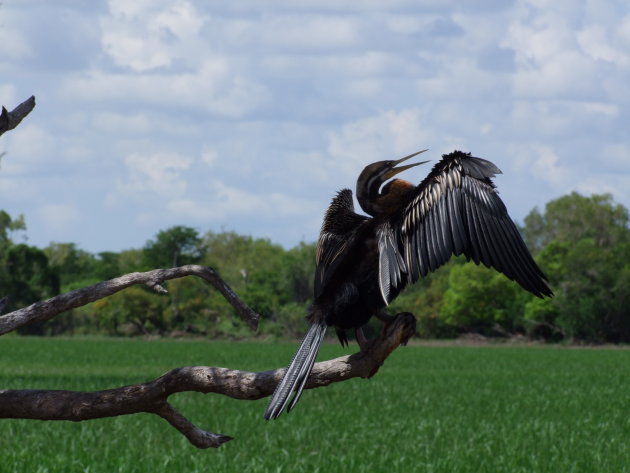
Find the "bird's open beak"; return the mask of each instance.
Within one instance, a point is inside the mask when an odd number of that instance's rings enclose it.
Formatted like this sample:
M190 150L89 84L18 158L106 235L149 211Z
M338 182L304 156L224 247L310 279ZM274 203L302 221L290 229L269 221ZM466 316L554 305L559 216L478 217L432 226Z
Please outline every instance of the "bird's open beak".
M407 156L396 161L392 161L392 168L386 173L382 176L386 179L389 179L394 176L403 171L412 167L427 163L428 161L424 161L416 163L406 165L398 167L393 167L409 159L427 151L429 149L425 149Z

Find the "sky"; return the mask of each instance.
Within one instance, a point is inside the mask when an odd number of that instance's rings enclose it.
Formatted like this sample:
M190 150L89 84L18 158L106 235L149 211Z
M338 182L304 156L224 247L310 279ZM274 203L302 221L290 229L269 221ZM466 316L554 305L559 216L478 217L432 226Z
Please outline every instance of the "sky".
M27 243L44 248L51 242L72 242L92 253L141 247L159 231L180 224L200 231L231 231L268 239L289 248L303 241L316 242L324 210L338 189L355 186L359 172L370 162L398 158L429 147L421 159L439 160L441 155L459 148L494 162L503 172L495 181L512 217L520 223L531 210L570 192L612 194L616 202L630 206L630 4L625 0L365 0L241 0L237 1L147 0L4 0L0 6L0 103L10 109L34 94L38 105L20 126L0 138L0 207L12 216L25 215ZM401 177L420 183L432 163L405 172Z

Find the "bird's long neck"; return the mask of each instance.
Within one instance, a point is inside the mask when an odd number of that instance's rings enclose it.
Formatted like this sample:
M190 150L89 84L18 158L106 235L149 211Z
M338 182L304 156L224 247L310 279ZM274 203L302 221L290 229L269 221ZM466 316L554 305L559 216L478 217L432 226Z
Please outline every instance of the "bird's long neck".
M363 211L372 216L377 216L380 212L377 203L379 197L380 181L370 183L369 181L362 183L358 180L356 191L357 199Z
M399 179L394 179L386 184L381 193L380 189L382 182L378 179L371 180L369 178L362 183L360 179L357 184L357 199L361 207L365 212L374 217L385 214L390 214L400 209L400 207L414 188L413 184L407 181Z

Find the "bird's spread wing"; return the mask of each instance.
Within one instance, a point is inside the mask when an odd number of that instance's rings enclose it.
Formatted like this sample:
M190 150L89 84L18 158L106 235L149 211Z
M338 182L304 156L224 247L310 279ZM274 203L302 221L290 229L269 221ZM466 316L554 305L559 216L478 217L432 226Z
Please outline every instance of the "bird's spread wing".
M343 188L333 199L325 214L317 246L316 267L314 290L315 297L319 296L342 259L346 249L353 243L357 229L369 218L355 213L352 197L352 191Z
M389 304L393 290L400 291L405 285L412 282L443 265L453 255L464 254L467 258L498 270L538 297L551 296L552 292L545 282L545 276L534 261L498 194L491 178L501 172L493 163L462 152L457 151L444 156L427 177L415 190L400 212L380 225L377 230L379 246L379 278L383 299Z

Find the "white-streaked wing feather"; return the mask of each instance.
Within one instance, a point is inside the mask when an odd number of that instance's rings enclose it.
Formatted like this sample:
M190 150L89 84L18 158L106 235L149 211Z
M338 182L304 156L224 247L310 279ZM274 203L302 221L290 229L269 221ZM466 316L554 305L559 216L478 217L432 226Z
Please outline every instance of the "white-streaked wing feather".
M491 162L457 151L444 157L433 169L429 175L416 189L409 201L398 214L377 229L379 244L379 281L384 299L388 304L395 289L397 293L406 285L413 282L447 262L451 256L463 254L476 263L495 268L530 292L540 297L553 295L545 281L545 277L532 258L490 179L501 171Z

